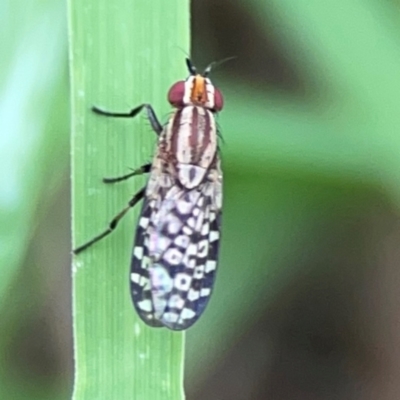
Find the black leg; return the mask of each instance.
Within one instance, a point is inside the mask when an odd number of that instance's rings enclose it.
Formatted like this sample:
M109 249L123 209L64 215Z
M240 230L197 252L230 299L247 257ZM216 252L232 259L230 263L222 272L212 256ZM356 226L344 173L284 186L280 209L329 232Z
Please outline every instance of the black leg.
M115 216L109 224L109 226L106 230L89 241L73 250L74 254L78 254L106 236L113 232L113 230L117 227L118 223L126 213L140 201L144 197L145 191L145 187L144 187L134 195L125 208Z
M140 175L145 173L149 173L151 169L151 163L148 163L135 170L134 170L130 173L123 176L112 178L103 178L103 182L106 183L114 183L126 180L133 176Z
M109 112L101 109L95 106L92 107L92 111L98 114L111 117L133 118L134 117L141 112L144 107L147 113L147 116L149 120L153 130L159 135L161 134L163 128L156 115L151 105L147 104L142 104L137 107L126 113L119 113Z

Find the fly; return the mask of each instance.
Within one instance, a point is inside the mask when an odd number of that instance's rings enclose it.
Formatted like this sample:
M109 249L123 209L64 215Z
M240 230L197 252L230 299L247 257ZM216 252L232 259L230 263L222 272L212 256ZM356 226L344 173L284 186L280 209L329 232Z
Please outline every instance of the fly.
M147 324L154 327L166 327L172 330L184 330L191 326L202 314L208 303L215 280L219 250L222 202L222 173L218 145L218 131L215 118L217 113L223 109L223 98L221 93L212 83L209 77L213 64L209 65L202 74L198 73L190 60L186 59L189 77L172 85L168 94L168 101L175 109L165 125L161 124L150 104L142 104L127 113L112 113L93 106L94 113L110 117L134 117L144 110L158 138L155 154L151 164L146 164L126 175L116 178L104 178L104 183L115 183L143 173L150 173L147 185L137 192L122 211L116 215L104 232L74 250L76 255L111 233L128 210L143 200L142 210L139 218L133 247L130 274L130 286L133 303L141 319Z

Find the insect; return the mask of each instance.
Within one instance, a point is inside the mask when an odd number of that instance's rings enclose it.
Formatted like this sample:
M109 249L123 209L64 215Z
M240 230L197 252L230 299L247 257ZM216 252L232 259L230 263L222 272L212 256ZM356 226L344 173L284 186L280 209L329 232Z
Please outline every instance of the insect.
M122 211L116 215L104 232L73 251L78 254L113 231L122 217L143 198L143 203L133 247L130 276L131 297L141 319L147 324L154 327L166 327L172 330L184 330L191 326L202 314L210 298L216 274L220 237L222 197L222 179L218 143L218 133L215 116L223 107L223 98L221 93L212 83L209 77L213 62L200 75L189 59L185 59L190 74L187 80L174 83L168 92L168 101L175 109L165 125L160 124L151 104L142 104L127 113L117 113L105 111L96 107L91 108L96 114L112 117L134 117L144 110L158 138L155 154L151 164L146 164L126 175L115 178L103 178L104 183L115 183L143 173L150 173L147 185L137 192Z

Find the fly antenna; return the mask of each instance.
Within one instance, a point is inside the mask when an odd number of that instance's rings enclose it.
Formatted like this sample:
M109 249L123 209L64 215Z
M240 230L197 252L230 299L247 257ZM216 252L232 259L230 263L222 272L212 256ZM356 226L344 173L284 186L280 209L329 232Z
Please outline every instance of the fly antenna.
M189 54L183 47L177 46L173 46L175 47L179 50L188 58L190 58Z
M211 70L220 65L224 63L233 59L237 58L237 56L232 56L223 59L219 61L215 61L209 64L203 73L203 77L207 77L210 74Z
M196 75L197 71L195 67L192 63L190 59L188 58L186 58L186 63L189 71L191 75Z

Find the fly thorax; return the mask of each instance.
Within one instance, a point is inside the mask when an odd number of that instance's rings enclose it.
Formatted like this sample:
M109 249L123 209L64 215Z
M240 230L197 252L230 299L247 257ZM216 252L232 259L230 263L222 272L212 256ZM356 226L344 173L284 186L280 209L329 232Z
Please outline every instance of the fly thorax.
M217 148L217 137L216 126L213 113L205 108L197 106L186 106L176 112L168 126L168 130L167 134L170 138L169 142L170 144L169 152L172 159L176 159L177 163L197 165L207 170L214 159Z
M170 146L168 150L170 157L174 164L177 175L177 178L184 187L193 188L199 185L204 178L207 171L214 160L217 149L217 138L216 127L213 113L205 108L198 106L186 106L176 112L168 126L167 130L167 134L170 138L169 142Z

